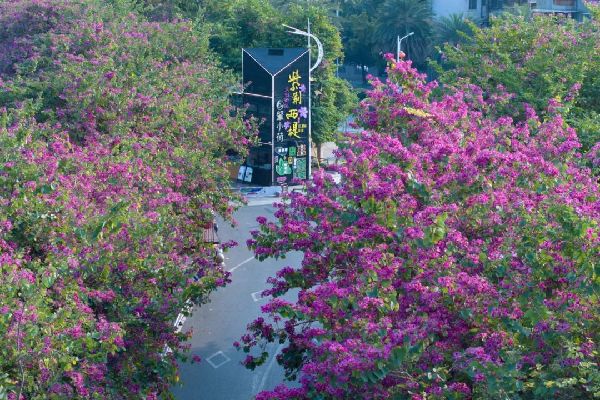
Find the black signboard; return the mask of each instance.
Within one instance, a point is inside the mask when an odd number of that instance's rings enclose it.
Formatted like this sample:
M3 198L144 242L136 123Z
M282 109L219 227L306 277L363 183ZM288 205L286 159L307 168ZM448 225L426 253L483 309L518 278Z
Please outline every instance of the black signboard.
M265 184L289 184L295 179L306 180L310 174L310 152L309 70L310 63L308 50L303 48L270 49L264 48L254 48L252 49L243 49L243 79L245 88L242 96L248 112L262 121L259 131L259 146L251 150L245 166L252 168L252 183ZM270 146L270 153L265 154L266 147Z

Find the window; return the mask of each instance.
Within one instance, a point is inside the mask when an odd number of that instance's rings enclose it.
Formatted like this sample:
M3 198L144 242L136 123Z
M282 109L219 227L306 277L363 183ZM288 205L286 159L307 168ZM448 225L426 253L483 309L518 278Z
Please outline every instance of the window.
M473 10L477 9L477 0L469 0L469 10Z
M565 6L575 6L575 0L554 0L554 5Z

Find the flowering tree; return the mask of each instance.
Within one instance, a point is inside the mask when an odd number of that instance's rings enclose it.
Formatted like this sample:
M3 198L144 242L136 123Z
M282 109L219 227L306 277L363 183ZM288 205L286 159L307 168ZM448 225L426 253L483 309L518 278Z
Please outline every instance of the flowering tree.
M273 296L262 310L274 320L273 324L261 317L252 323L238 345L249 354L245 364L253 369L269 356L254 352L266 342L278 341L287 344L278 358L290 378L298 378L299 387L278 386L274 391L261 393L256 399L506 399L578 399L595 397L600 391L600 372L598 368L598 281L600 203L597 183L579 163L577 136L550 104L547 120L541 121L530 107L525 121L517 124L507 117L493 118L495 103L484 101L477 86L434 100L429 96L436 83L428 83L407 62L391 63L387 82L376 81L359 115L366 130L356 135L342 152L341 183L336 185L328 175L317 173L305 194L291 193L289 204L279 204L276 224L259 217L260 229L249 242L258 258L281 257L291 250L305 253L301 266L281 269L263 294ZM279 297L293 289L300 289L295 303Z
M213 249L202 240L204 227L212 223L214 211L228 218L232 210L224 151L243 151L253 128L236 115L226 96L235 81L212 64L207 44L197 40L188 22L154 23L99 2L26 0L0 4L0 50L0 115L0 333L0 398L19 399L156 398L177 380L176 358L181 356L187 334L177 333L172 323L188 299L201 304L209 292L228 281L228 274L213 261Z

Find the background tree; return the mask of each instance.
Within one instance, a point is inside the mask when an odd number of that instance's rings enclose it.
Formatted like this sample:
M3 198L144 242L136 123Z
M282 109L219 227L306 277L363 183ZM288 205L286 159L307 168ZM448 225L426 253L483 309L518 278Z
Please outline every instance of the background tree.
M366 83L366 75L364 66L378 65L382 70L385 66L382 56L383 52L390 51L396 51L396 41L398 35L402 36L414 30L416 36L412 36L409 40L403 42L403 50L408 51L410 58L422 67L431 48L430 43L432 39L432 20L433 16L430 1L404 1L382 0L356 1L349 0L340 4L339 22L342 28L343 43L346 53L346 60L362 67L363 75L363 82Z
M590 148L600 140L600 104L597 100L600 81L596 72L600 59L597 45L600 35L598 21L588 20L581 23L568 19L559 23L554 17L540 16L529 19L516 15L505 14L498 18L492 18L490 28L480 28L472 24L473 37L457 46L450 44L444 46L443 51L446 60L439 69L441 82L447 86L459 86L464 83L472 83L482 87L488 96L506 92L514 94L515 100L500 112L522 120L525 116L517 105L527 103L544 116L548 100L555 99L562 103L562 110L568 122L577 129L584 151Z
M466 18L459 14L452 14L450 15L436 19L434 26L434 34L436 43L441 46L446 43L454 46L467 40L472 34L472 26Z
M403 36L414 31L414 35L403 41L402 45L407 57L418 65L423 65L429 53L433 35L432 20L433 17L431 3L427 0L385 0L376 11L377 18L374 41L379 46L380 52L396 52L396 44L398 35Z
M365 67L380 64L381 56L377 53L374 34L376 21L376 14L371 12L363 11L357 14L344 15L342 23L345 53L345 58L348 62L353 63L361 67L363 83L367 83L366 75L367 75Z
M200 19L203 24L207 24L210 30L210 46L219 57L225 66L241 73L241 49L245 47L277 47L285 37L285 32L282 26L282 15L272 6L268 0L235 0L226 2L215 0L205 0L201 2Z

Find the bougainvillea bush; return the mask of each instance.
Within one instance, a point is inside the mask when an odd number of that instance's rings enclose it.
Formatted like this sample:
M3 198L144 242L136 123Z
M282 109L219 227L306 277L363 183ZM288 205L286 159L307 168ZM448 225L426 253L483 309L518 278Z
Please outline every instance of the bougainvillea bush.
M13 49L0 55L0 333L0 399L149 399L168 395L168 386L177 381L176 358L182 355L187 334L177 333L173 323L187 299L202 303L209 292L228 281L228 275L214 260L214 249L203 240L203 229L212 224L214 212L229 217L232 211L225 151L242 151L253 129L230 108L227 96L235 82L212 62L206 44L196 38L188 22L152 23L118 8L100 2L28 0L0 3L0 49Z
M548 119L541 121L530 107L526 107L527 121L517 124L507 117L493 119L494 103L484 101L477 86L436 100L429 96L436 83L428 83L407 62L391 63L387 82L375 80L359 114L364 131L351 137L342 154L341 183L337 184L327 174L317 173L305 193L291 193L289 204L278 205L276 224L259 217L260 229L249 242L258 258L280 257L291 251L304 251L303 264L282 269L270 282L273 286L263 294L272 296L262 310L276 321L260 318L252 323L238 345L249 353L245 364L253 369L268 357L256 353L265 342L278 341L286 344L278 360L298 383L259 394L258 399L591 399L600 395L598 360L599 219L600 207L598 187L589 170L579 166L578 137L556 112L558 104L549 104ZM279 296L299 288L298 300L290 303Z

